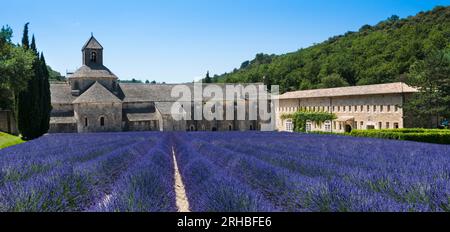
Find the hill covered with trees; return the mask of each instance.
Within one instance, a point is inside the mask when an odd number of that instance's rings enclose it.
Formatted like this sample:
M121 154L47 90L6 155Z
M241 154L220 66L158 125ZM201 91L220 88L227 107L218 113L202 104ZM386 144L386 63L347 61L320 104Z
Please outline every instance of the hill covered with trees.
M269 85L279 85L281 92L303 89L308 89L382 83L401 81L405 81L412 66L419 61L424 61L431 54L438 52L450 53L450 7L436 7L431 11L421 12L416 15L402 19L395 15L375 25L364 25L356 32L348 32L342 35L332 37L321 43L288 54L280 55L257 54L253 60L243 62L239 68L234 70L230 73L215 76L211 78L211 82L227 82L231 83L244 82L263 82Z

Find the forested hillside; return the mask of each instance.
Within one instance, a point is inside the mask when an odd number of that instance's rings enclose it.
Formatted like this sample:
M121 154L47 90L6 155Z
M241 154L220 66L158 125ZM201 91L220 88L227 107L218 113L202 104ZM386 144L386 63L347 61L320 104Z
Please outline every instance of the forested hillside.
M395 15L375 25L364 25L356 32L348 32L343 35L333 37L322 43L291 53L280 55L257 54L254 60L243 62L239 69L235 69L233 72L215 76L211 78L211 82L263 82L270 85L275 84L280 85L280 91L283 92L292 90L370 84L403 81L410 68L415 62L425 60L429 55L439 51L450 52L450 7L436 7L431 11L418 13L417 15L402 19Z

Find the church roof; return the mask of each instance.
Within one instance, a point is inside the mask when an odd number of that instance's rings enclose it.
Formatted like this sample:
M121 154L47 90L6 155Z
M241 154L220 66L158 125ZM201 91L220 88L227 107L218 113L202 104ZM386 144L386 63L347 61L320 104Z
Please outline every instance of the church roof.
M318 89L308 90L289 92L283 94L279 96L279 99L285 99L308 98L331 97L345 96L366 95L386 94L403 93L410 93L417 92L418 90L401 82L396 83L378 84L372 85L356 86L342 87L336 88Z
M65 83L50 83L51 101L52 104L68 104L72 103L75 99L76 97L72 95L71 91L71 87L68 83L64 82Z
M86 49L86 48L91 49L103 49L102 45L97 41L93 35L92 35L88 41L86 42L82 48L82 51Z
M77 69L71 76L70 74L69 78L101 78L99 77L105 78L103 77L110 78L116 78L117 80L117 76L109 70L109 69L102 65L94 65L86 66L88 65L84 65Z
M174 102L155 102L155 105L158 111L163 115L171 115L172 106Z
M170 96L173 85L147 84L138 84L124 83L120 83L120 87L124 95L123 102L131 102L154 101L175 101L179 98L173 98Z
M140 84L124 83L120 83L120 87L124 95L123 102L140 102L144 101L167 102L171 102L176 101L181 97L171 97L171 92L173 87L179 85L183 86L187 86L191 91L191 99L193 99L194 88L194 84L190 83L182 84ZM228 84L218 83L213 84L224 90L223 92L225 96L225 86ZM203 100L208 100L209 98L204 97ZM204 89L207 84L203 84ZM245 86L249 84L241 84ZM236 84L229 84L234 86Z
M102 85L98 82L95 82L91 87L73 101L74 104L81 103L121 103L120 99L119 99Z
M159 118L157 113L129 113L127 114L126 115L127 119L132 122L139 121L147 121L158 120Z
M50 124L76 124L76 119L73 117L50 117Z

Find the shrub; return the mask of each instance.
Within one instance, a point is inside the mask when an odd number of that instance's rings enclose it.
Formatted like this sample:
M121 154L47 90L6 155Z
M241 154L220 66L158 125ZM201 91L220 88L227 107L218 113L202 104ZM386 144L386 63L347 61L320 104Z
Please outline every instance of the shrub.
M348 134L352 136L368 137L389 139L404 140L432 143L445 144L450 144L450 130L429 129L415 128L407 129L390 129L376 130L354 130Z

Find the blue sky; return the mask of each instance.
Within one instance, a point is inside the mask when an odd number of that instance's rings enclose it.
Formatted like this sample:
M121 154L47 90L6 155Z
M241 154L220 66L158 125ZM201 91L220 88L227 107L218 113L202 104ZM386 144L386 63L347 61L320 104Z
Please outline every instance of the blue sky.
M325 40L331 36L342 34L350 30L358 30L363 24L374 24L394 14L404 17L414 15L420 11L430 10L437 5L450 5L450 0L316 0L312 1L294 0L124 0L88 0L67 1L35 0L24 1L0 0L2 11L0 15L0 25L10 25L13 29L15 42L20 42L24 23L30 22L30 32L36 35L38 49L44 52L48 64L63 74L68 70L74 70L81 65L81 48L92 32L104 47L104 63L121 79L137 79L172 83L187 82L203 77L208 69L213 74L220 74L240 66L241 62L252 59L259 52L280 54L297 50Z

